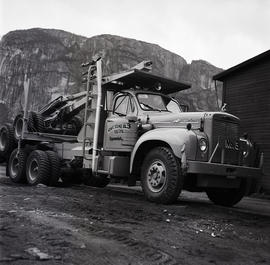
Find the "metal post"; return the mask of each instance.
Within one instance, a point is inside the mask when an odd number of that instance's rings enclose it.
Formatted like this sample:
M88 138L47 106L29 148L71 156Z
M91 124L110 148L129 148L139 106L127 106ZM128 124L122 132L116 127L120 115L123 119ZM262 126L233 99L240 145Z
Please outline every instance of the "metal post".
M27 129L28 112L29 106L29 95L30 79L26 77L28 76L25 73L24 82L24 94L25 98L24 102L24 106L23 123L21 139L24 139L24 134Z
M96 160L97 154L98 148L97 150L98 142L99 129L100 117L101 106L102 92L102 84L101 86L102 78L102 63L101 58L96 62L97 72L97 104L95 122L94 133L93 142L92 161L92 172L95 173L97 172L97 167Z
M214 84L216 96L217 107L218 111L221 107L219 106L218 97L218 91L217 86L217 82L215 79Z
M91 71L92 65L90 65L88 69L87 82L87 87L86 98L85 107L84 120L85 126L84 124L83 139L83 158L85 158L86 150L85 146L86 144L85 142L87 130L87 126L86 124L88 117L87 112L88 114L89 98L90 91L92 84L90 83Z

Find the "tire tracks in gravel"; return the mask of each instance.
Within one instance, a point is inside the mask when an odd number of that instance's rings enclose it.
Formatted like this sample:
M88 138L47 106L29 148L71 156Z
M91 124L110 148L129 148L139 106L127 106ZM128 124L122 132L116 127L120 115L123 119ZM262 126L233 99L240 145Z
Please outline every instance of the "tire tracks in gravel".
M147 244L143 242L129 237L120 232L119 234L117 231L112 231L111 229L91 226L88 226L88 230L92 232L93 234L101 236L108 239L111 239L120 243L128 247L134 252L140 255L142 257L141 258L145 259L154 264L159 265L175 265L179 264L171 255L157 248L150 246Z
M32 211L26 211L20 210L20 214L26 217L36 224L41 224L52 227L57 230L65 230L70 232L75 239L75 244L80 245L83 241L89 246L93 253L91 253L92 259L99 262L95 264L116 264L112 257L112 252L119 253L119 249L125 248L125 252L121 251L120 252L122 256L126 256L126 258L130 259L130 263L124 263L127 264L140 264L171 265L175 265L180 264L172 255L157 248L149 245L139 240L132 238L125 234L123 230L115 228L107 228L98 224L92 224L84 218L74 216L61 213L54 214L53 212L39 211L40 212ZM78 219L82 221L79 228L71 223L75 221L78 226ZM104 251L100 252L100 245L102 249L107 248L108 256ZM136 257L137 261L133 259Z

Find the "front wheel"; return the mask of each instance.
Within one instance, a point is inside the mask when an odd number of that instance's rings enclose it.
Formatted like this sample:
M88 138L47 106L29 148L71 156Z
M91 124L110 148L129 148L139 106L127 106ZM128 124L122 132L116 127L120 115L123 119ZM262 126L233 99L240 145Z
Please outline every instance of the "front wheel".
M180 165L173 153L171 149L166 147L156 147L149 152L146 157L143 163L141 171L141 183L144 194L146 198L150 201L159 203L168 204L172 203L176 201L181 191L183 184L183 178L181 172Z
M247 181L245 180L241 180L240 186L237 188L231 189L233 188L208 188L206 191L208 197L213 203L218 205L230 207L236 204L246 195L247 189Z

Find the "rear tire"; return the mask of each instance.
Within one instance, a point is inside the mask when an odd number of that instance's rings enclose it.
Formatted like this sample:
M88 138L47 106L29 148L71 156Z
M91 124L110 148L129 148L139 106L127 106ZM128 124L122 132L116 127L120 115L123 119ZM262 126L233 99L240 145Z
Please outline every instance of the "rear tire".
M16 140L19 140L22 134L23 124L23 112L19 112L21 113L17 114L14 120L13 124L14 132L14 136Z
M173 153L172 150L166 147L156 147L149 152L146 157L143 163L141 171L141 183L144 194L147 200L154 202L165 204L169 204L176 201L181 191L183 184L183 178L181 172L180 165Z
M45 128L44 117L39 113L33 112L33 117L34 127L35 127L37 132L45 132Z
M8 164L8 174L11 180L16 183L25 183L26 181L26 167L27 153L25 149L21 148L19 152L18 153L18 149L14 149L10 156Z
M27 124L27 128L29 132L33 132L36 131L35 125L34 122L34 118L35 112L31 111L32 112L29 112Z
M52 151L46 151L47 156L48 156L51 167L50 170L50 175L48 184L51 186L56 186L61 175L61 162L56 152Z
M32 151L27 160L26 167L26 172L27 182L31 185L36 185L40 183L47 185L49 184L49 180L51 168L49 158L45 151L37 150L33 151Z
M17 140L19 140L22 134L23 124L23 118L24 114L23 112L19 112L21 113L17 114L15 118L13 123L14 133L14 138ZM32 111L30 111L28 116L27 123L27 128L28 132L32 132L36 131L35 121L35 117L36 113Z
M247 182L246 180L242 180L240 184L240 187L235 189L217 188L209 188L205 191L209 199L215 204L223 206L230 207L236 204L246 195L247 191Z
M13 126L9 124L4 124L0 129L0 160L4 162L4 161L8 159L9 156L13 150L15 146L14 131Z

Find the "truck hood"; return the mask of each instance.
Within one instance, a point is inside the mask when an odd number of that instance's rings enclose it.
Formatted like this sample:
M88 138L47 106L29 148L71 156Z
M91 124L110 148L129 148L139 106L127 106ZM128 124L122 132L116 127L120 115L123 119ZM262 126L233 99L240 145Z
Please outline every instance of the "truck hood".
M239 120L237 117L227 113L223 112L191 112L175 113L165 112L150 111L143 113L143 117L140 117L143 123L148 123L153 124L155 128L178 127L182 128L186 128L186 127L189 122L192 126L192 129L199 129L203 120L204 123L205 119L210 119L214 117L216 118L223 119L238 121Z

